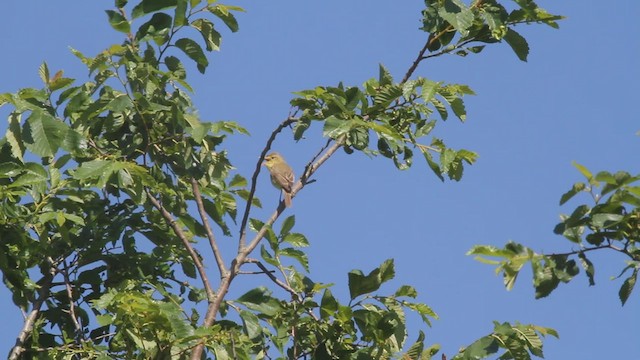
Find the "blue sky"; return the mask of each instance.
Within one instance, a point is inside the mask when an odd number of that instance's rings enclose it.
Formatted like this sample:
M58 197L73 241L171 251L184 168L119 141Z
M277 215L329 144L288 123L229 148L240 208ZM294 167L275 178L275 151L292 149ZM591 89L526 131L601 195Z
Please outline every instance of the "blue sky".
M305 233L313 245L309 250L313 280L336 283L335 292L347 300L346 273L356 267L368 271L388 258L395 258L397 278L393 285L412 284L419 290L420 298L442 317L426 333L428 343L440 343L447 356L492 330L492 320L529 323L552 327L560 332L560 341L550 337L545 343L546 359L590 359L627 358L640 350L637 334L640 305L638 290L622 308L616 294L621 282L609 280L624 267L624 257L606 253L591 255L596 267L596 286L590 288L582 276L556 290L549 298L534 300L529 271L525 271L512 292L506 292L492 268L464 255L475 244L501 245L512 239L543 252L572 250L571 244L551 232L560 215L589 200L585 197L560 208L559 197L582 177L571 164L573 160L593 170L640 172L638 160L640 120L636 104L639 87L640 23L640 2L627 0L612 3L539 1L550 12L567 16L557 31L545 26L522 26L519 31L529 40L531 51L528 63L520 62L505 43L488 47L479 55L463 58L451 56L424 61L416 74L430 79L470 85L478 95L466 99L468 119L465 125L450 119L436 131L453 148L466 148L480 153L478 163L466 169L462 182L440 182L418 158L410 171L398 172L389 161L340 153L316 174L317 182L301 191L288 212L297 216L297 231ZM210 67L204 76L192 70L189 76L199 113L204 120L235 120L247 127L253 136L231 139L227 145L238 172L248 176L269 133L287 115L292 92L320 85L358 85L377 74L379 62L385 64L399 80L425 41L425 33L418 30L423 1L250 1L226 2L244 7L248 12L239 16L240 33L224 33L222 52L212 54ZM104 10L112 6L112 1L86 1L44 2L28 0L4 4L1 20L0 92L12 92L23 87L39 87L38 66L46 60L52 73L62 68L66 75L84 82L87 71L68 50L69 45L91 56L121 38L109 27ZM0 284L0 304L5 325L0 328L0 354L12 346L22 322L19 310L13 306L9 292ZM289 135L279 137L276 147L299 173L322 141L311 136L297 145ZM275 204L277 194L263 174L258 193L264 204ZM2 107L0 116L5 119L9 109Z

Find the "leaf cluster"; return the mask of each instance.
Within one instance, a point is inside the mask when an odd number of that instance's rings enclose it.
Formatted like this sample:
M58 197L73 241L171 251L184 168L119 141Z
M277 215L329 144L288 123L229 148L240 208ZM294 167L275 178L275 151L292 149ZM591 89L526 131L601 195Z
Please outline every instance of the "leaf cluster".
M573 185L571 189L561 196L560 205L564 204L580 194L588 195L593 205L583 204L578 206L568 215L562 215L560 223L555 226L554 233L562 236L578 249L566 253L552 254L540 254L520 244L511 242L501 249L490 246L475 246L468 254L479 255L481 261L497 265L496 272L502 272L506 286L509 290L514 284L519 272L526 263L530 263L533 271L533 280L537 298L548 296L562 282L567 283L583 269L591 286L595 284L595 266L587 255L593 251L611 250L624 255L627 259L626 264L621 271L618 278L629 272L619 290L619 298L624 306L633 289L640 271L640 186L640 176L621 171L614 174L602 171L594 175L585 166L574 164L587 180ZM503 259L499 261L490 260L485 257L497 257Z
M539 23L558 28L557 21L563 19L563 16L552 15L540 7L532 0L514 0L516 7L510 11L496 0L476 0L467 5L462 0L425 0L426 9L422 13L422 30L429 33L428 50L432 52L453 53L460 56L479 53L484 49L485 45L479 45L467 46L472 43L483 43L487 44L504 41L509 45L520 60L526 61L529 53L529 45L524 37L514 30L515 26L522 24Z
M432 137L428 144L421 143L422 139L432 134L438 120L443 121L447 120L451 111L461 121L466 121L466 111L463 100L463 95L474 95L473 91L466 85L446 84L420 77L401 83L395 82L392 76L384 66L380 65L379 78L366 81L362 87L346 87L340 83L337 87L323 87L297 92L298 97L290 102L301 114L294 124L294 138L298 140L302 138L313 122L323 122L322 136L341 143L345 152L349 154L359 151L371 156L382 156L392 160L397 169L408 169L413 163L413 155L416 150L422 154L432 171L443 181L446 175L451 179L461 180L465 163L473 164L478 156L469 150L455 150L447 147L442 139Z

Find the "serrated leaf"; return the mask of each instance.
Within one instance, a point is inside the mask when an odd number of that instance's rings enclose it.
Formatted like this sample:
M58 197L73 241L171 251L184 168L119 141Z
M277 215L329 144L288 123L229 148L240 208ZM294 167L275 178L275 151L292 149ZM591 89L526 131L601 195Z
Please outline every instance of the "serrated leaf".
M239 29L238 23L235 17L229 10L233 9L234 10L243 10L238 7L230 7L222 4L218 4L214 6L209 6L207 9L213 14L223 21L226 26L233 32L237 32Z
M242 310L238 313L242 320L244 330L246 335L251 339L255 339L259 338L262 334L262 326L260 325L260 321L258 317L254 314L246 310Z
M260 231L263 226L264 226L264 222L261 221L257 219L251 218L249 220L249 227L252 231L256 232Z
M389 280L394 277L395 274L393 261L392 259L386 261L379 267L370 272L368 275L364 275L361 270L352 270L348 275L348 283L351 301L352 300L361 295L370 293L379 289L382 283Z
M204 40L207 51L218 50L220 49L221 40L221 36L219 32L215 30L213 23L206 19L195 19L190 25L199 31Z
M281 236L289 234L290 230L294 227L295 223L295 215L291 215L284 220L281 226L280 234Z
M127 20L120 12L112 10L107 10L105 11L107 14L109 23L111 27L117 31L124 33L129 33L131 29L130 28L130 24Z
M279 255L289 257L294 259L298 261L300 264L305 270L305 271L309 272L309 265L308 258L305 252L302 251L297 249L289 248L283 248L285 249L281 249L278 253Z
M196 62L199 71L204 74L206 68L209 64L208 60L199 44L197 44L194 40L187 38L182 38L176 41L175 45L179 48L190 58Z
M186 18L187 4L187 0L177 0L176 8L174 18L174 26L178 27L181 26L187 25Z
M131 12L133 19L140 17L153 12L167 8L174 7L177 5L177 0L144 0L134 7Z
M578 169L582 175L590 181L593 177L592 173L584 166L574 161L573 163L572 161L572 165Z
M47 65L46 62L44 62L40 65L39 70L39 75L41 79L45 85L46 86L49 84L50 76L49 70Z
M277 313L282 307L277 299L273 298L269 290L264 287L258 287L247 292L237 299L236 301L253 310L261 312L266 316L271 316Z
M320 314L322 319L327 319L334 315L339 309L339 305L337 301L330 290L331 289L326 289L323 294L321 301L320 308Z
M13 112L9 116L9 125L5 134L5 138L9 144L12 156L21 162L24 161L23 157L25 150L25 145L23 141L20 120L21 122L21 114Z
M571 189L562 195L560 201L560 205L563 205L577 194L582 191L586 189L586 184L582 183L577 183L573 185L572 189Z
M403 285L395 292L394 296L399 297L405 296L408 297L412 298L416 298L418 294L416 289L413 286Z
M388 86L393 84L393 78L391 74L387 68L382 64L379 64L379 78L378 82L381 87Z
M594 277L595 273L595 269L592 262L587 258L584 252L579 252L578 255L579 258L582 266L586 273L589 281L589 286L594 286L595 284Z
M283 241L288 243L296 247L308 247L309 243L307 239L303 234L297 233L290 233L284 236Z
M427 103L431 101L441 86L441 83L425 79L421 90L421 97L424 102Z
M69 127L63 122L46 113L39 110L34 110L26 121L26 125L27 131L23 133L23 137L26 147L36 155L44 157L53 156L61 146L67 134Z
M443 6L438 8L438 12L440 16L452 25L462 36L466 36L468 34L468 30L473 23L474 17L473 13L465 4L458 0L445 0Z
M75 80L76 79L71 78L67 78L60 77L52 79L52 80L49 85L50 92L51 91L56 91L64 88L72 84Z
M619 291L619 297L623 306L624 306L629 297L632 292L636 282L639 271L637 267L632 274L624 281Z
M526 62L529 51L529 47L527 42L525 38L515 31L509 28L504 38L504 39L510 46L520 60Z

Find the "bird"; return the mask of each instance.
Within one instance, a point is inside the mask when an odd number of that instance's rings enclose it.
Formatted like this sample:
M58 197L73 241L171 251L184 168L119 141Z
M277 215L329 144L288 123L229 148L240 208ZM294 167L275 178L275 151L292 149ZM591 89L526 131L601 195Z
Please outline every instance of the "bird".
M265 156L263 165L266 166L270 173L272 183L276 188L281 189L284 195L285 207L291 207L292 196L291 192L295 177L293 170L286 162L280 154L276 152L273 152Z

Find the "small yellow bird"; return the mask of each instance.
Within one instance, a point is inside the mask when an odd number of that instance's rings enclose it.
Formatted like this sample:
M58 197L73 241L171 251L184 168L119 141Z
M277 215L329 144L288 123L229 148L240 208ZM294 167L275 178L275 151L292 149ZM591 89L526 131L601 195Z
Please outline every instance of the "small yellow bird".
M263 165L264 164L270 172L272 184L277 188L283 190L285 206L290 207L292 203L291 193L295 178L294 172L281 155L276 152L272 152L265 157Z
M273 152L264 157L264 164L271 174L271 182L276 188L281 189L284 196L284 205L287 207L291 207L291 188L295 179L294 172L281 155L276 152Z

